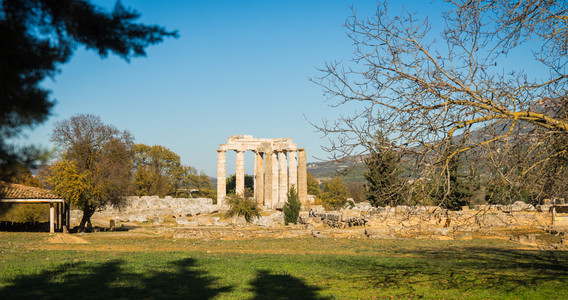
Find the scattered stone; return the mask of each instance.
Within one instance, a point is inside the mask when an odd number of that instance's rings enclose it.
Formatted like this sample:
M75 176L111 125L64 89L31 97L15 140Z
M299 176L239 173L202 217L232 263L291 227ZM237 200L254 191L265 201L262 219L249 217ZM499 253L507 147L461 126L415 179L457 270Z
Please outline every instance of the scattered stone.
M216 221L212 218L208 216L196 216L192 218L193 223L194 222L196 222L201 226L212 226L215 222Z
M142 223L148 222L148 216L146 215L131 215L129 218L129 222L144 222Z
M247 225L247 223L246 219L242 216L232 216L230 220L230 224L234 226L243 226Z
M175 221L177 224L186 225L189 223L189 219L188 221L187 217L177 217L176 216Z
M318 231L312 231L312 236L315 238L326 238L327 236Z

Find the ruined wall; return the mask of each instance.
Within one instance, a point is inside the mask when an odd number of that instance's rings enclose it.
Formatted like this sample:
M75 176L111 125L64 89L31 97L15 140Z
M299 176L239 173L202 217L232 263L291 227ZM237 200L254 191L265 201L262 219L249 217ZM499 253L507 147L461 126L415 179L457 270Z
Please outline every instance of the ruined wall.
M125 201L125 205L119 208L115 208L111 206L107 206L100 211L96 212L94 217L99 218L106 218L124 221L146 222L150 218L157 216L193 216L201 214L208 214L217 211L217 207L213 204L213 200L208 198L173 198L169 196L162 198L155 196L144 196L140 197L132 196ZM78 209L71 212L72 223L77 223L82 214Z

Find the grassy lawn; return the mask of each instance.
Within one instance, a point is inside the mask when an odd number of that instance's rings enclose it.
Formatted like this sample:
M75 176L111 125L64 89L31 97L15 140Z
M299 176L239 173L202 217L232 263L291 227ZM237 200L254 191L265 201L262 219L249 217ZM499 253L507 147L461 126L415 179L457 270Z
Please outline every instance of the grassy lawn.
M518 244L503 240L438 241L405 239L393 240L346 239L270 239L227 241L203 241L177 240L153 234L129 234L117 232L96 233L80 236L90 244L49 244L47 233L12 233L0 232L0 299L185 299L282 299L425 298L489 298L562 299L568 296L568 252L554 251L523 250Z

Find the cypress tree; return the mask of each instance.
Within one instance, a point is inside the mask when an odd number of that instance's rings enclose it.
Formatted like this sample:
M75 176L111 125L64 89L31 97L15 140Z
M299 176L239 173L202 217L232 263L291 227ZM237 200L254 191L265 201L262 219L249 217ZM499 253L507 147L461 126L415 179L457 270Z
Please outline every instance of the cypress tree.
M399 167L401 159L400 155L395 151L391 149L380 147L374 147L371 151L370 155L364 160L369 170L363 174L367 182L367 186L366 197L373 206L397 205L401 198L399 191L401 186L401 181L398 176L401 172Z
M299 200L297 192L295 186L292 185L289 189L287 195L287 201L284 205L283 208L285 223L287 226L290 222L296 224L298 219L301 208L301 203Z

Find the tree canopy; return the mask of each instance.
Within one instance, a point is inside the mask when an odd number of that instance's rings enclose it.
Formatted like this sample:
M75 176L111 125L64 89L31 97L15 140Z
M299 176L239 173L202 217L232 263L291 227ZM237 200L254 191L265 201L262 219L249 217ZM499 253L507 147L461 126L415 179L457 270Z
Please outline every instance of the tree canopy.
M0 7L0 145L0 176L5 177L10 176L11 165L34 161L41 152L33 147L19 149L10 144L8 140L19 135L22 129L32 127L46 120L55 103L48 90L39 84L45 79L56 75L60 65L69 61L74 51L81 45L96 52L102 57L106 57L109 53L113 53L128 61L131 57L144 56L146 47L160 42L166 37L177 37L177 31L168 31L160 26L139 24L135 22L140 16L136 11L126 8L117 2L112 12L106 11L84 0L60 0L56 1L46 0L0 0Z
M328 208L337 209L341 208L346 203L348 195L347 190L342 177L338 176L323 182L323 186L321 195L324 205L328 207Z
M180 157L175 153L166 147L157 145L151 146L143 144L137 144L133 146L134 158L134 181L135 193L140 196L146 195L171 196L191 196L191 190L199 190L202 195L211 196L212 188L208 176L202 173L200 175L197 170L193 167L181 164Z

